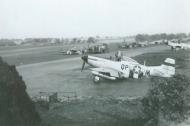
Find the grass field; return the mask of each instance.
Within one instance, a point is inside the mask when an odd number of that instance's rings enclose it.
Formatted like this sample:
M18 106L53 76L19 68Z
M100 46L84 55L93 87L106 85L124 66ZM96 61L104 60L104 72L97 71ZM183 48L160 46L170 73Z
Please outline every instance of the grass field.
M3 47L5 48L0 47L0 56L3 57L4 60L10 64L13 65L13 64L17 66L22 65L31 64L35 63L51 61L69 58L78 57L81 55L65 55L59 52L62 50L68 50L72 48L73 47L77 47L77 49L82 49L85 47L91 46L95 44L93 44L87 45L89 44L69 44L67 45L63 45L45 46L23 46L7 47ZM134 56L140 54L141 54L142 51L141 50L148 52L147 47L143 47L141 48L135 48L136 52L133 51L133 49L122 49L122 50L126 56ZM109 51L108 53L99 55L100 56L107 56L114 55L117 50L119 50L118 45L118 43L113 43L109 44ZM160 49L158 48L162 48L166 49L168 48L162 45L161 46L157 45L158 49L155 50L155 51ZM133 55L131 55L131 52L133 52ZM152 49L149 50L152 51ZM130 53L130 55L127 54ZM91 55L93 55L92 53ZM153 47L154 49L154 46Z
M161 63L167 58L172 58L176 60L176 63L177 67L186 67L187 64L185 64L189 62L187 62L190 58L190 51L188 50L183 51L185 50L174 51L169 50L162 52L148 53L142 54L134 57L134 59L135 59L141 63L143 64L144 61L146 61L147 65L160 65L160 63Z
M0 47L0 56L3 57L4 60L10 64L13 65L13 64L17 66L21 65L37 63L42 62L52 61L57 60L69 58L76 57L79 55L65 55L59 52L62 50L68 50L72 48L73 47L75 47L80 50L84 48L84 47L86 48L89 46L95 45L93 44L88 45L90 44L83 43L85 44L73 44L63 45L45 46L28 46L23 46L7 47L3 47L5 48ZM109 51L112 52L116 51L118 48L118 44L116 43L111 43L109 46Z

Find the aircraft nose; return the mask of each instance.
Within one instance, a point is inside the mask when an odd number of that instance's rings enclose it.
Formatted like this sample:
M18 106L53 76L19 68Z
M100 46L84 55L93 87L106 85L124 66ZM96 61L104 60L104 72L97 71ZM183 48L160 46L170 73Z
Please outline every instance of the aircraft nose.
M82 60L86 62L88 62L88 57L89 56L85 55L81 57Z

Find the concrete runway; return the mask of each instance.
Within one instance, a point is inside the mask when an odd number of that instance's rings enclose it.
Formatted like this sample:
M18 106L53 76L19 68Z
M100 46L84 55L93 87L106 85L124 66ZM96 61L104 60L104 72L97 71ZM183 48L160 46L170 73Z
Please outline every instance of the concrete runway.
M87 69L86 69L82 72L80 71L82 64L82 60L80 60L80 57L73 57L75 58L70 58L58 60L43 62L25 65L17 66L17 69L22 76L24 81L25 81L27 86L27 90L30 96L33 96L37 94L41 91L47 91L51 92L55 91L66 92L76 92L78 96L110 96L114 97L127 96L141 96L146 94L147 90L149 87L150 80L148 79L143 79L135 80L131 79L120 81L102 81L102 82L98 84L94 84L92 78L91 72ZM124 55L131 57L144 53L151 52L158 52L166 50L168 50L168 47L164 46L156 46L152 47L140 48L135 49L131 49L124 51Z

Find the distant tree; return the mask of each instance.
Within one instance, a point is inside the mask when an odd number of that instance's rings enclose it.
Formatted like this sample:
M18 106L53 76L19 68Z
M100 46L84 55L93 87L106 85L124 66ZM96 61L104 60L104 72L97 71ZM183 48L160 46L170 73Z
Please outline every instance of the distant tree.
M166 40L179 39L185 38L188 36L184 33L172 34L161 33L163 34L154 34L150 35L146 34L138 34L135 36L135 40L138 42L149 41L153 41L161 40L165 39L163 40L168 39Z
M95 43L96 41L97 40L93 37L89 37L87 41L87 43Z
M97 35L96 38L99 39L101 37Z
M160 34L161 39L167 39L167 34L165 33L161 33L163 34Z
M73 38L71 42L72 44L77 43L77 38Z
M67 38L65 39L64 40L65 43L69 43L69 39Z
M145 34L138 34L137 36L136 34L135 40L138 42L149 41L149 36Z
M175 34L168 34L167 37L168 40L175 39L176 39L176 38Z
M176 38L179 39L186 38L188 36L184 33L178 33L177 35L176 33Z
M152 87L149 91L147 96L142 100L144 108L144 110L147 115L152 121L153 123L149 125L153 126L157 126L159 121L160 116L162 116L168 121L170 121L179 122L184 120L187 114L187 108L190 102L190 81L186 76L178 74L171 78L153 78L152 80L153 82Z
M154 34L149 36L151 41L154 41L162 39L161 36L161 34Z

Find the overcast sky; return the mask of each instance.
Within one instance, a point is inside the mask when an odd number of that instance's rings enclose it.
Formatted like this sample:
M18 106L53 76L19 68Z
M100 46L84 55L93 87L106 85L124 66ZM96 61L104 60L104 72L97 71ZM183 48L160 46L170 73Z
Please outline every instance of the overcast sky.
M92 36L120 36L133 35L139 33L162 33L164 32L169 33L190 32L190 0L0 0L0 38L13 38L36 37L69 37Z

